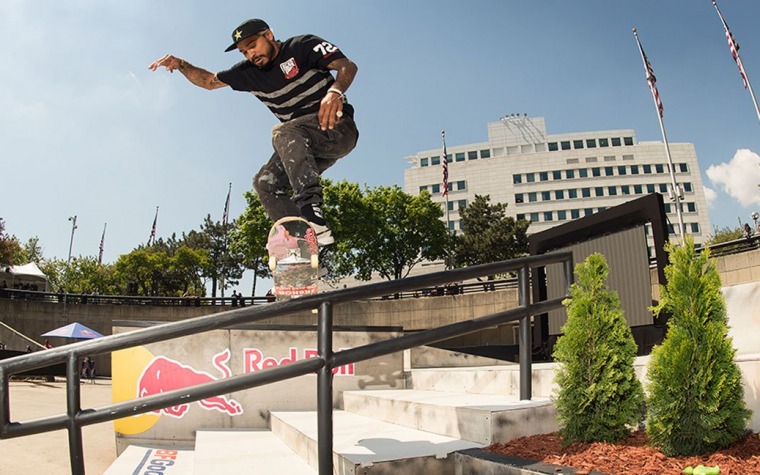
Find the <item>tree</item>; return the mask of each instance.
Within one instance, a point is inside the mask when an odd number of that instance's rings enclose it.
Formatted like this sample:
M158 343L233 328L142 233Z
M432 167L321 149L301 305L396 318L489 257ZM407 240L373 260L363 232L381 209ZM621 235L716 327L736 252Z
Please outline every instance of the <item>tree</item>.
M707 245L713 245L740 239L744 236L744 230L740 227L731 228L727 226L719 229L717 226L715 226L713 232L706 244Z
M736 351L728 334L726 305L721 289L720 277L707 249L697 255L692 237L688 237L683 246L667 245L669 263L665 270L668 285L661 287L661 299L658 306L651 309L657 314L668 311L671 315L665 340L652 350L648 371L649 386L647 431L650 441L667 456L701 454L727 447L742 437L751 414L744 402L741 372L734 360Z
M188 244L197 249L207 249L209 260L203 275L211 279L212 286L211 293L212 297L216 297L220 282L222 297L226 288L237 285L243 274L243 264L244 256L230 248L230 236L237 230L234 222L230 223L214 222L208 214L201 226L200 234L192 232L185 239Z
M407 276L413 267L422 261L439 259L445 256L449 242L449 237L445 224L441 221L442 213L440 206L432 202L428 193L423 192L416 196L405 193L397 186L381 186L362 190L356 185L345 181L334 185L325 186L325 213L334 230L337 241L331 252L329 261L332 267L333 278L353 274L358 280L370 280L374 272L388 280L399 279Z
M5 231L5 222L0 218L0 264L13 265L24 264L21 261L21 247L16 236L8 235Z
M244 195L248 203L245 211L237 220L237 228L231 235L230 250L242 256L242 263L244 267L254 272L254 277L251 295L255 296L257 277L265 278L271 276L271 272L267 264L267 256L266 243L269 231L273 223L266 213L256 193L248 190Z
M467 266L512 259L524 255L528 252L528 241L527 232L530 222L526 220L518 220L506 214L507 204L498 203L491 205L489 196L476 195L475 200L464 209L460 211L462 233L457 237L454 255L454 260L457 266Z
M558 386L555 403L564 443L569 444L575 441L590 442L612 442L622 439L630 433L630 427L636 424L641 417L644 398L642 387L633 368L637 347L623 314L617 294L608 289L605 282L609 273L609 267L603 255L595 253L576 266L577 282L572 285L570 291L571 298L564 301L568 314L568 319L562 330L563 334L555 345L554 358L560 364L555 374L555 381Z
M80 256L73 259L68 267L63 260L61 268L64 273L63 278L66 284L64 289L69 293L95 293L112 295L122 293L124 288L121 279L115 275L113 267L100 264L95 256Z
M36 235L35 237L30 238L21 250L21 257L22 263L31 263L29 262L40 263L44 259L43 254L43 249L39 243L39 239Z

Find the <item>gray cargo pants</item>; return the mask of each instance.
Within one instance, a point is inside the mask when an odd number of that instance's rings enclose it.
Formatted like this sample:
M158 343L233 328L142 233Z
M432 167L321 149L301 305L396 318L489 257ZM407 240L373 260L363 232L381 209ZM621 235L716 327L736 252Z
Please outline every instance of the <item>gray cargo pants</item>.
M254 177L253 185L263 206L271 219L275 221L286 216L300 216L301 207L311 204L322 204L323 199L320 175L339 159L345 156L353 150L358 140L358 132L352 117L345 116L340 119L332 130L321 130L316 113L300 117L277 125L272 130L273 155Z

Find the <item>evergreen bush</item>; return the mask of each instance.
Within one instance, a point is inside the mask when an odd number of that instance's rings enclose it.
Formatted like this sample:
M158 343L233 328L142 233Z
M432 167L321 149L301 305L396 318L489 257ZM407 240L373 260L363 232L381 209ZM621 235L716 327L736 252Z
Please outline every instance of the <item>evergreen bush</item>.
M667 285L662 287L660 304L652 310L657 313L666 312L671 313L666 339L652 351L648 370L647 433L651 443L668 456L703 454L729 446L742 437L751 414L744 402L741 372L734 360L735 350L728 334L727 313L719 275L707 249L698 255L695 251L693 239L688 238L683 246L668 245L669 263L665 270Z
M595 253L576 266L577 282L572 285L570 291L571 298L563 302L567 309L568 319L562 330L564 334L558 340L555 346L554 357L559 364L555 376L558 389L554 398L557 409L561 435L566 445L575 441L590 442L614 442L626 437L641 418L644 398L642 386L635 373L633 365L637 347L623 314L617 293L609 290L605 282L609 273L609 267L603 255Z

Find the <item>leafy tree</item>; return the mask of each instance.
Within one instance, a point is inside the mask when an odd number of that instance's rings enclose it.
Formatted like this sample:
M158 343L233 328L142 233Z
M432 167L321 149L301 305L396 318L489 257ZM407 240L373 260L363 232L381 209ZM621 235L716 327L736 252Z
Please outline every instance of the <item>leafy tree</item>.
M713 233L705 244L709 245L713 245L735 240L740 239L744 236L744 230L740 227L731 228L727 226L719 229L716 225L713 231Z
M454 257L457 266L467 266L512 259L524 255L528 252L528 239L527 232L530 222L526 220L518 220L506 215L507 203L490 204L490 196L476 195L475 200L460 212L462 234L457 236Z
M47 276L50 287L51 290L55 292L62 291L64 283L63 281L66 269L66 261L55 258L50 259L44 259L39 264L40 270Z
M26 244L22 247L21 252L21 261L24 263L31 263L29 262L40 263L44 259L43 254L43 250L39 242L39 238L36 236L29 239Z
M71 260L71 264L67 268L66 263L62 261L63 277L66 284L64 288L69 293L95 293L112 295L122 293L124 289L122 282L116 275L112 266L103 265L98 262L96 257L92 256L80 256Z
M720 278L714 262L709 259L709 249L697 255L692 237L688 237L683 246L668 245L669 263L665 270L667 285L662 287L660 304L652 310L656 313L667 312L672 315L668 323L668 331L662 344L655 347L652 352L648 372L649 387L647 431L650 441L667 455L684 455L701 454L727 447L742 437L751 413L744 403L741 373L734 360L736 351L728 334L726 305L721 289Z
M236 222L237 229L231 233L230 251L243 257L242 262L244 267L254 271L252 295L255 295L257 279L259 277L265 278L272 275L267 263L268 254L266 250L266 243L269 231L273 223L266 213L256 193L248 190L244 195L248 204L246 209Z
M21 247L16 237L9 235L5 232L5 222L0 218L0 264L13 265L22 264L21 259Z
M114 265L114 268L117 274L126 283L128 287L134 286L138 295L160 295L161 281L164 270L168 268L169 257L164 253L141 247L119 257Z
M230 248L230 237L235 231L237 226L234 222L230 223L214 222L208 214L201 226L200 233L191 232L185 239L188 245L197 249L207 249L209 258L208 264L204 270L204 276L211 279L212 286L211 293L212 297L216 297L218 288L221 282L221 292L223 296L226 288L237 285L243 274L243 264L244 256Z
M324 187L325 197L325 213L334 228L337 239L329 260L332 265L333 278L353 274L359 280L370 280L374 272L388 280L399 279L407 276L413 267L422 261L439 259L445 256L449 239L445 224L441 221L442 213L440 206L432 202L427 191L415 196L405 193L397 186L382 186L361 190L356 184L344 182Z
M569 444L575 441L590 442L612 442L622 439L630 433L630 427L638 422L642 413L643 391L633 367L637 347L623 314L617 294L608 289L605 282L609 273L609 267L603 255L595 253L576 266L577 282L572 285L570 291L571 298L564 301L568 314L568 319L562 330L564 334L556 342L553 358L560 364L554 377L559 389L555 400L564 443Z

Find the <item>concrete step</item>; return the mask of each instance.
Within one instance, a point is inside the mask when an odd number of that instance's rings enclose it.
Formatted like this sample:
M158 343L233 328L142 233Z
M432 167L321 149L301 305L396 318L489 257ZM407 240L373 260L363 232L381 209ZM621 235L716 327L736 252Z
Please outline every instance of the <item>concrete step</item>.
M473 441L483 445L489 445L495 442L506 442L522 436L558 431L555 406L547 399L536 399L529 401L520 401L516 396L412 390L367 390L363 391L348 391L343 393L343 409L349 412L404 426L454 438Z
M316 475L317 471L309 465L271 432L267 430L220 429L218 430L198 430L196 434L194 473L198 475L219 474L275 474L282 475Z
M150 473L161 473L167 475L183 475L192 474L194 469L194 450L187 448L160 448L129 445L104 473L104 475L128 475Z
M507 395L518 396L519 392L520 371L517 365L500 366L429 368L412 369L407 374L407 388L414 389L448 392ZM547 398L551 397L555 366L555 363L539 363L532 365L532 396L536 398Z
M406 473L411 474L447 474L454 475L455 471L453 452L481 446L476 443L405 427L344 411L335 411L333 415L333 456L334 472L342 475L355 474L369 475ZM317 412L271 412L271 430L313 467L318 468L317 449Z

